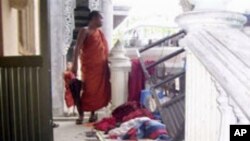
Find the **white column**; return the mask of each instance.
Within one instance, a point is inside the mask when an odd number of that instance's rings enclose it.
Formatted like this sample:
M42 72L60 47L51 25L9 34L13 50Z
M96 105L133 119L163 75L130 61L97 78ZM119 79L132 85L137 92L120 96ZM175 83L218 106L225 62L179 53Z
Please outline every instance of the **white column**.
M247 27L246 25L243 30L243 31L246 35L250 36L250 27L249 23ZM246 13L248 15L250 15L250 10L246 10L245 14ZM250 8L249 7L249 9L250 9Z
M124 55L126 54L125 50L122 45L118 42L115 46L111 51L111 55L109 59L110 63L111 77L112 95L111 103L112 105L111 109L113 109L127 101L128 93L128 74L131 68L131 63L129 58Z
M247 108L248 90L246 86L248 75L243 74L249 69L237 57L244 57L248 58L248 56L243 56L241 52L249 52L248 43L246 42L248 39L241 30L246 20L244 16L238 13L222 11L218 11L220 9L211 5L206 6L204 0L193 0L198 3L194 3L198 11L196 11L185 13L176 19L180 26L186 30L187 34L180 44L185 47L190 51L187 56L186 93L186 128L185 141L229 141L229 124L236 124L237 122L234 110L230 104L230 97L237 101L243 101L241 102L237 102L238 106L240 105L241 109L245 109L245 115L249 114ZM222 0L217 2L222 5L224 1ZM217 85L218 82L223 88ZM240 74L239 70L243 70ZM243 86L242 82L246 82Z
M76 0L63 0L65 1L57 0L52 0L54 1L50 1L50 25L51 33L50 32L51 39L51 57L52 79L52 94L53 108L53 112L54 116L62 116L64 112L65 113L69 111L66 110L68 110L65 104L64 95L64 84L63 75L62 75L65 70L66 66L66 55L71 43L74 26L74 9L76 4Z
M54 1L49 1L50 9L50 26L51 46L51 76L52 82L51 80L52 97L52 101L53 105L52 106L53 112L53 116L62 116L63 114L64 90L64 86L63 82L64 82L62 75L64 70L64 63L63 59L64 45L64 14L63 16L64 10L64 4L65 3L60 0L52 0Z
M76 0L64 0L63 15L64 20L63 24L64 22L64 26L63 33L64 31L63 37L64 38L63 42L64 40L63 44L64 42L63 50L64 55L66 55L69 47L70 47L71 41L72 43L73 31L75 27L74 14L74 10L76 7Z
M245 26L243 30L246 35L250 36L250 26L246 26L246 28Z
M209 11L213 10L213 11L217 10L226 11L230 11L235 12L244 13L248 11L249 11L250 7L250 1L248 0L182 0L184 1L188 1L193 5L195 5L194 10L199 11Z
M188 0L191 4L195 5L194 9L197 10L223 10L228 7L225 6L233 0Z
M212 77L206 69L198 59L188 50L187 56L186 83L186 94L185 92L186 97L185 126L185 141L218 141L219 136L220 118L221 118L220 113L217 107L217 99L218 93L212 80Z
M113 5L112 0L102 0L102 6L103 22L103 26L102 28L105 36L108 42L109 48L110 50L111 48L112 42L113 26Z

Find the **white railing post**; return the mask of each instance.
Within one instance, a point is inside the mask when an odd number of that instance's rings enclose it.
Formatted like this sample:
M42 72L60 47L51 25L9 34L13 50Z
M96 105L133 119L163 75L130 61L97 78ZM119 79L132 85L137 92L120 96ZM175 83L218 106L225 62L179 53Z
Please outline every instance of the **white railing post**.
M243 26L247 20L242 14L226 11L219 11L221 7L215 7L212 5L206 9L206 5L204 0L193 0L191 4L195 4L197 11L188 12L181 15L176 19L180 26L187 31L187 35L181 40L180 45L186 47L188 51L187 58L186 87L186 128L185 141L229 141L229 128L231 124L243 124L249 123L250 119L249 103L250 97L250 82L249 84L250 77L249 73L245 73L250 71L249 67L250 63L245 61L250 59L249 40L250 38L242 32ZM226 4L226 0L219 0L218 2ZM207 113L204 116L203 112Z
M131 67L131 63L129 58L125 56L126 52L124 48L120 43L119 40L113 48L112 47L111 54L109 60L110 62L111 78L112 97L111 102L111 109L113 109L118 106L126 102L127 101L128 93L128 75L130 71Z

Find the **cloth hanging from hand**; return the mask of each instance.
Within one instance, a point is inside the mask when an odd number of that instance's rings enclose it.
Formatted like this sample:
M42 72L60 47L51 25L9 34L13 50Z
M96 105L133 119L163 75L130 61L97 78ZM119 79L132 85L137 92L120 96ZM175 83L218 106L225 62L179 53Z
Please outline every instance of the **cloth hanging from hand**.
M70 71L66 71L65 70L64 75L63 79L64 77L65 92L64 98L65 100L66 105L68 108L72 106L74 106L74 101L72 93L70 89L70 84L73 79L75 79L75 75Z
M81 102L81 96L82 84L83 86L82 81L79 80L75 78L76 79L72 79L69 85L69 87L73 97L75 105L76 105L79 115L83 116L82 115L83 113L81 107L82 103Z

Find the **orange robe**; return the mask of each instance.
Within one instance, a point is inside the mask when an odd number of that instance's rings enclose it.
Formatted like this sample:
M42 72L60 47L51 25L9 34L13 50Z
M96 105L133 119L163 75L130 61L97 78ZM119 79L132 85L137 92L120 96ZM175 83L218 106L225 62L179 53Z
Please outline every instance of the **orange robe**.
M75 78L75 75L70 71L65 71L64 74L65 91L65 95L64 97L66 104L68 108L72 106L74 106L74 100L72 94L70 90L69 85L71 81L71 80Z
M81 64L82 68L81 68L83 80L85 82L84 91L81 97L81 107L83 111L94 111L106 106L107 106L111 98L111 87L109 79L110 79L110 74L108 64L108 47L107 42L102 31L98 29L98 30L90 34L88 34L85 40L81 49Z

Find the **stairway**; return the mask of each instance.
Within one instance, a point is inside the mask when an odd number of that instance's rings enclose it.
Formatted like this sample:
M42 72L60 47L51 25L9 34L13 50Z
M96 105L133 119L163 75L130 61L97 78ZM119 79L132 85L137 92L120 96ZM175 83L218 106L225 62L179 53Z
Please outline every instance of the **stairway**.
M157 45L170 40L177 37L180 39L186 35L185 31L180 31L180 32L162 39L137 51L138 57L139 59L145 76L149 82L150 86L150 90L154 98L157 105L157 107L160 113L164 124L165 124L168 131L170 135L174 140L175 141L179 141L184 139L185 119L185 83L184 84L180 90L181 91L172 90L171 94L172 93L174 93L174 97L173 95L171 99L165 102L161 102L161 99L159 98L158 91L164 87L171 87L170 85L174 83L173 81L178 78L182 79L179 81L185 82L185 70L185 66L183 66L183 70L179 72L176 72L170 75L165 76L165 78L158 80L152 75L149 72L150 69L157 66L170 59L186 51L182 48L178 49L174 52L168 55L161 58L154 63L150 65L146 66L142 57L141 56L142 53ZM164 95L164 97L169 97L166 95Z

